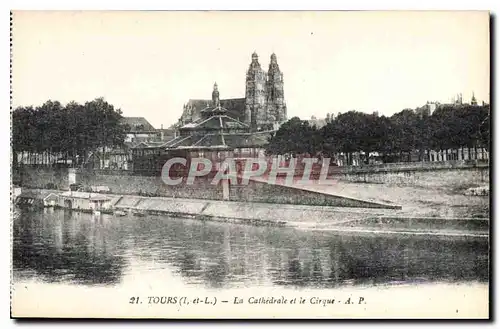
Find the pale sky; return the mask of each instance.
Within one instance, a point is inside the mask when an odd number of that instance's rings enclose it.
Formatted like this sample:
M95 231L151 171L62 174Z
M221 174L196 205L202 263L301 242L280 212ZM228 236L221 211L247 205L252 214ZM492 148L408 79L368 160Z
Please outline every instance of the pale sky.
M72 100L82 103L101 96L117 108L121 108L125 116L143 116L157 128L175 123L181 114L183 104L190 99L210 99L213 83L218 82L221 98L239 98L245 95L245 74L254 51L258 52L260 65L267 71L270 55L275 52L284 77L284 89L289 118L296 116L303 118L324 117L326 113L356 110L390 115L405 108L414 108L428 101L448 102L456 93L462 93L464 101L469 101L473 91L479 102L489 100L489 16L486 12L199 12L15 12L13 18L13 83L13 106L40 105L48 99L58 100L65 104Z

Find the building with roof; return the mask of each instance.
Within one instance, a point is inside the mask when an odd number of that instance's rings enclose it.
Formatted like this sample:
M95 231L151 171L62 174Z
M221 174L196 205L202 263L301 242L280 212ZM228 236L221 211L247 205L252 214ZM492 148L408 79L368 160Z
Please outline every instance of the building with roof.
M322 118L324 119L319 118L319 119L313 115L310 119L306 120L309 124L311 126L315 126L319 129L325 126L328 122L328 118Z
M125 142L143 142L156 141L161 139L161 133L156 129L143 117L123 117L121 123L128 126L126 135Z
M161 125L161 128L156 130L159 132L160 140L161 141L168 141L175 138L177 135L177 127L171 126L173 127L167 128L163 128L163 125Z
M267 129L264 125L257 131L250 125L230 116L231 111L223 106L219 96L217 82L213 86L212 99L204 108L200 109L198 118L179 127L177 137L160 145L143 144L143 147L136 147L132 149L133 155L133 167L136 172L151 172L156 174L160 172L164 163L170 158L179 157L188 159L200 157L208 158L215 162L221 162L227 157L253 157L264 156L264 148L272 134L278 127L277 121Z
M442 105L438 102L433 102L427 101L426 104L420 107L417 107L414 111L419 117L423 117L432 115L432 114L435 110L441 106Z
M132 149L155 149L164 145L168 141L175 138L177 131L171 128L167 129L156 129L143 117L122 117L122 123L128 127L123 147L116 147L108 149L104 155L96 153L92 155L97 159L91 161L94 168L109 169L128 170L132 169Z
M73 191L64 192L59 194L60 200L60 206L69 209L83 211L106 211L112 209L116 198L100 194L95 193L79 192Z
M254 52L252 55L252 59L246 74L245 89L245 98L220 99L220 106L225 109L228 116L242 122L248 126L254 131L271 129L274 125L284 123L287 119L287 112L286 103L284 97L284 87L283 74L280 69L278 64L276 54L272 54L270 60L269 68L267 72L262 69L258 59L258 55ZM179 126L183 126L189 123L196 122L205 115L201 112L208 107L216 105L211 100L203 99L190 99L183 107L183 112L179 120Z
M43 207L53 207L59 205L59 195L53 192L46 190L33 191L27 190L29 191L23 191L15 198L15 203L20 206Z
M445 107L457 107L470 106L468 105L475 106L479 106L478 102L475 96L475 94L473 91L471 99L469 103L464 102L463 98L461 93L460 93L453 97L449 103L442 103L435 101L427 101L425 105L415 108L414 112L421 117L428 116L432 115L437 109ZM483 100L482 106L486 105Z

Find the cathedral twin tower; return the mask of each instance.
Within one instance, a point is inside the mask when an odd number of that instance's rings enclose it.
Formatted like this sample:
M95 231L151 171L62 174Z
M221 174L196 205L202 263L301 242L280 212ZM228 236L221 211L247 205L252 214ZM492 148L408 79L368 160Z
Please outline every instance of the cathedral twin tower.
M287 120L287 110L284 98L283 73L281 72L277 62L277 58L275 54L271 54L269 69L267 72L262 69L258 60L258 55L253 53L251 62L248 70L246 74L246 79L245 98L220 99L217 85L215 84L211 100L201 99L190 99L184 106L182 115L178 122L181 126L191 122L195 123L204 118L203 113L214 113L207 110L218 106L228 115L246 124L253 130L265 130L274 129L280 124Z
M271 124L284 122L287 118L287 113L286 104L284 100L284 92L283 73L280 71L276 55L273 53L270 60L269 69L267 73L262 69L258 60L258 55L254 52L252 55L252 61L246 75L245 109L244 122L248 124L252 127L261 127Z

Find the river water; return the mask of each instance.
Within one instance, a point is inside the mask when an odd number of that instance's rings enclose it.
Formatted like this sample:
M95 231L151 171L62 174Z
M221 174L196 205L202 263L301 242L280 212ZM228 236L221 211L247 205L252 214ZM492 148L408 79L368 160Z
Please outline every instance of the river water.
M13 256L14 274L16 279L35 277L45 282L68 282L81 285L119 285L122 277L148 263L148 271L159 274L167 269L183 280L187 285L201 285L211 287L278 285L329 287L347 284L365 284L398 283L410 281L488 281L488 244L486 239L446 239L397 236L346 236L329 233L306 232L293 229L249 226L181 219L158 216L143 217L102 215L98 218L88 214L47 209L40 212L24 212L13 224Z
M210 289L214 291L244 288L303 289L310 291L324 291L346 287L396 286L405 284L430 285L479 285L487 289L488 275L488 240L475 238L432 238L396 235L376 236L358 236L327 232L313 232L287 228L261 227L153 216L144 217L103 215L97 217L87 214L61 210L46 209L34 212L23 211L13 222L13 283L19 284L36 282L39 287L77 286L91 288L128 287L143 281L158 282L178 288Z

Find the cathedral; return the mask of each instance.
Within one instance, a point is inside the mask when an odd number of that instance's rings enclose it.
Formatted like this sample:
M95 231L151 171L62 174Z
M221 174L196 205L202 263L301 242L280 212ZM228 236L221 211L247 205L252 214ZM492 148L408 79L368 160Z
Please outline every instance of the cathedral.
M263 130L272 130L287 120L287 113L286 104L284 98L284 91L283 74L280 70L275 53L270 56L270 64L267 72L263 70L258 60L258 55L254 52L246 75L245 94L245 98L221 99L217 97L219 104L211 104L215 101L204 99L191 99L184 105L182 115L179 121L179 126L183 126L201 119L203 110L211 106L219 106L225 109L227 115L247 125L254 131Z

